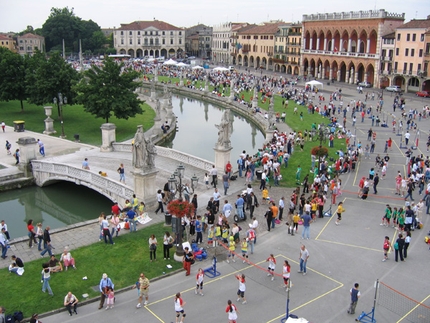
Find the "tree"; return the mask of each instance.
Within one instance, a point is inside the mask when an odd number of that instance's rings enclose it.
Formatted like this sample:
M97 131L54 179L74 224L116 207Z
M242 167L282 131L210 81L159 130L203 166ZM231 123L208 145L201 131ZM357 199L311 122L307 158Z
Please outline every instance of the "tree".
M11 52L9 49L4 48L0 48L0 100L4 101L15 100L19 100L21 104L21 110L24 110L23 102L26 98L25 73L25 69L24 60L22 56L16 53Z
M76 99L78 103L83 104L85 111L95 115L96 118L104 118L107 124L112 115L119 119L127 119L143 112L140 106L143 101L139 100L134 90L140 85L134 81L140 74L130 68L125 68L123 63L116 63L112 58L107 58L104 63L103 67L94 66L89 70L84 73L84 78L73 88L77 95Z
M53 98L57 97L57 93L61 93L68 98L68 103L73 103L74 99L74 94L71 88L73 83L75 83L79 78L78 74L71 65L67 64L58 53L53 54L51 58L47 59L41 52L37 52L32 57L27 59L26 80L27 87L28 101L35 104L40 105L48 104L53 102ZM60 118L60 112L58 107L58 115Z

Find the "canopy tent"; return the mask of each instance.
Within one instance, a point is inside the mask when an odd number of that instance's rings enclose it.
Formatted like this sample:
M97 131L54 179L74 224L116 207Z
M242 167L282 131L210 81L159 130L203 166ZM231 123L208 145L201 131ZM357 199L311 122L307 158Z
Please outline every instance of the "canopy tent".
M164 62L163 65L177 65L177 62L172 59L168 59L170 60Z
M182 62L181 62L177 64L176 65L176 66L181 67L188 67L189 65Z
M322 89L323 87L323 83L320 82L315 80L313 80L305 83L307 87L309 85L311 88L312 91L314 87L316 87Z
M198 65L197 65L193 67L192 66L192 70L199 70L204 68Z
M224 67L216 67L212 70L215 71L221 71L222 72L229 71L229 69Z

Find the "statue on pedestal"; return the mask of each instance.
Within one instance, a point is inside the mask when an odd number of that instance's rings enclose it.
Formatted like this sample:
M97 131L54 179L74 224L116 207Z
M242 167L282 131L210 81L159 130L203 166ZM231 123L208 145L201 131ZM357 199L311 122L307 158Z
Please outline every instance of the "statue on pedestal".
M144 162L146 158L146 148L142 124L137 126L137 131L134 137L132 151L132 164L134 168L138 169L142 169L144 166Z
M156 150L155 146L152 141L150 137L149 139L143 139L145 140L146 154L146 158L145 162L147 167L151 168L155 167L155 160Z
M224 113L220 124L214 126L219 130L218 133L218 137L217 146L219 147L226 148L230 148L230 143L231 145L230 139L231 131L231 127L229 119L229 110L226 110Z
M159 119L161 110L160 100L157 97L155 107L156 117L156 118L158 117Z

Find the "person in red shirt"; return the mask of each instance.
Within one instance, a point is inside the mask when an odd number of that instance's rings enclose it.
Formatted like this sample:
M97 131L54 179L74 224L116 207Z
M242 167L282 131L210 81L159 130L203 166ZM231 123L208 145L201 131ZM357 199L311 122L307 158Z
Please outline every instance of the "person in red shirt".
M119 215L120 213L120 209L117 202L115 202L111 209L112 214L115 215Z
M225 167L225 170L228 175L229 179L230 178L232 169L232 165L231 165L230 161L228 161Z
M392 147L391 149L392 145L392 141L391 136L387 141L387 145L389 150L392 150Z
M27 227L29 239L29 247L32 248L33 246L33 240L36 246L37 245L36 234L35 229L34 231L33 221L31 218L27 223Z
M363 176L359 183L358 188L359 186L358 195L360 197L361 197L363 188L364 186L364 182L366 178Z

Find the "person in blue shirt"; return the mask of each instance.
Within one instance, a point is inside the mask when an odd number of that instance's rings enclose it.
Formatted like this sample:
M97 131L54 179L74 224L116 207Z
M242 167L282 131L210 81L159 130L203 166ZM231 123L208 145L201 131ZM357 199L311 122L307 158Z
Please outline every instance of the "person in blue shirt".
M225 200L224 203L225 203L222 210L222 214L227 218L231 215L233 208L231 204L227 202L229 201L227 200Z
M114 289L114 285L112 281L105 272L104 274L103 272L102 278L99 285L99 289L101 294L101 298L100 303L98 309L101 309L104 305L104 304L106 297L106 293L107 287L112 287L110 288Z
M132 209L130 209L126 214L128 218L128 220L130 227L130 232L135 231L136 231L136 220L135 222L136 212Z
M244 200L242 196L241 195L237 195L238 198L235 204L236 204L237 213L239 218L242 219L244 218Z
M201 242L202 244L202 224L201 217L202 216L198 215L196 220L195 223L196 238L196 243L200 244Z

